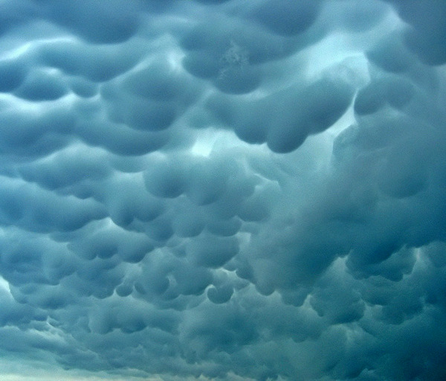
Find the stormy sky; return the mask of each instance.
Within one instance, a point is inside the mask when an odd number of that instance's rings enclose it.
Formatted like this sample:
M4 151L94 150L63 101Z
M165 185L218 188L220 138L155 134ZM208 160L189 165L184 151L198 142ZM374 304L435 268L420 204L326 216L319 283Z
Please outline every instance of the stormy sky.
M441 381L446 379L446 6L445 0L0 0L0 380L39 380L262 381L275 380Z

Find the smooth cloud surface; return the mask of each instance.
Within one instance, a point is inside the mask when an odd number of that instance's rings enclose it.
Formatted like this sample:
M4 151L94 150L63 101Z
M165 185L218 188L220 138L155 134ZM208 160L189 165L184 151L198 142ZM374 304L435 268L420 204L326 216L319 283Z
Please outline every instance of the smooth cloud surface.
M446 3L441 0L189 0L1 0L0 7L0 347L2 379L58 379L235 380L446 380L446 55Z

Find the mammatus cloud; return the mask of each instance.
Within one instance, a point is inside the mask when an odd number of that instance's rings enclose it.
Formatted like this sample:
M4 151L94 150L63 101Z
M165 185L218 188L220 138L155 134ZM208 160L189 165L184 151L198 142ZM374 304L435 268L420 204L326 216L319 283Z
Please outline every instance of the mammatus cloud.
M0 378L7 380L47 379L85 380L323 380L444 380L446 376L446 105L446 3L441 0L251 0L76 0L1 0L0 9Z

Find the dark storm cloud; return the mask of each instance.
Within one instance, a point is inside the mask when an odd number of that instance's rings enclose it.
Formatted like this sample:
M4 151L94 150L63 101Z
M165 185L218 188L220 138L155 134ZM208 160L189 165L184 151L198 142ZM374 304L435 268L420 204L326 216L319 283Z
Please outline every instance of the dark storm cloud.
M26 369L39 368L45 377L150 379L305 380L440 380L446 378L446 245L445 62L445 3L440 0L413 1L199 0L192 1L0 0L0 349L4 378L35 376Z

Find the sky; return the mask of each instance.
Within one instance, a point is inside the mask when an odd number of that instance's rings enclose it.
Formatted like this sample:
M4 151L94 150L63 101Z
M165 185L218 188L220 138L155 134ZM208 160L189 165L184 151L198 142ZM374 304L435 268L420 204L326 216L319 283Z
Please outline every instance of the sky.
M436 0L0 0L0 380L135 381L260 381L275 380L442 381L446 375L446 1Z

